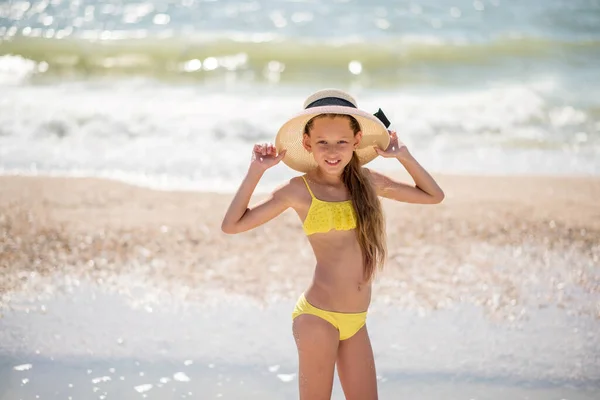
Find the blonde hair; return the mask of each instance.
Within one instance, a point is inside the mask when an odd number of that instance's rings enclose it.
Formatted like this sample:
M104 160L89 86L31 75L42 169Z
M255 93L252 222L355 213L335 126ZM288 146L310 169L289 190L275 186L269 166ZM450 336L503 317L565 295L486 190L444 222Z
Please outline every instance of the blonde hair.
M357 154L353 152L352 159L344 169L342 175L342 179L350 194L357 217L357 238L363 254L364 278L369 281L373 279L377 270L382 270L387 251L384 216L381 203L373 186L370 181L369 177L361 168ZM332 118L340 117L348 119L355 136L361 130L360 125L353 116L342 114L321 114L308 121L305 127L304 134L309 135L315 119L327 117Z

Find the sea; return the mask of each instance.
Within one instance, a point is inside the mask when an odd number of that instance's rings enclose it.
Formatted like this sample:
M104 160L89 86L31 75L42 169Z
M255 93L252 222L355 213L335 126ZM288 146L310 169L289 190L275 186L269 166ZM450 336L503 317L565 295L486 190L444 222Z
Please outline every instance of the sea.
M248 167L253 143L272 143L282 123L301 110L305 97L322 88L341 88L356 96L360 108L372 112L382 107L401 139L425 168L434 173L504 175L600 175L600 0L455 0L451 1L359 0L161 0L139 1L57 0L25 1L0 1L0 174L104 177L156 188L230 192L236 190ZM265 175L258 190L267 190L296 174L282 164ZM377 159L370 166L386 170L402 168L396 162Z

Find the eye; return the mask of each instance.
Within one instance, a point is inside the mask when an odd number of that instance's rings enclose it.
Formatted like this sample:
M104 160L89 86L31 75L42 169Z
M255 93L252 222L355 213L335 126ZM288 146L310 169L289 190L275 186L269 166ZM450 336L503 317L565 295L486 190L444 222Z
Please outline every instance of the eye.
M320 144L326 144L326 141L322 140L321 140L316 143Z
M343 144L347 144L348 142L344 140L341 140L337 143Z

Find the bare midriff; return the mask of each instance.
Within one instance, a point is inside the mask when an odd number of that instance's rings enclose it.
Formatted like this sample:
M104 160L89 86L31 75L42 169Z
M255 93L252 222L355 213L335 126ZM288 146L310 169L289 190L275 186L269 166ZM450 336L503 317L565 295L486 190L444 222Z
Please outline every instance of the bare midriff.
M362 251L356 237L356 231L334 231L314 234L308 237L316 258L316 265L312 283L304 293L309 303L316 307L324 310L347 313L357 313L366 311L369 307L371 296L371 283L364 280Z

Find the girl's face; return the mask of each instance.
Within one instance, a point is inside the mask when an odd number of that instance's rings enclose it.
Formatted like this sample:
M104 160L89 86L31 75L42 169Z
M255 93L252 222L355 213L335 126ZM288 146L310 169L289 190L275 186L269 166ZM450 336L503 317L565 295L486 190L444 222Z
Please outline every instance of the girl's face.
M342 116L338 116L333 118L327 117L318 118L313 120L313 124L309 135L304 134L303 139L303 144L306 149L312 153L319 167L325 172L333 174L337 173L341 174L346 165L350 162L354 150L358 147L363 133L359 132L355 135L352 129L348 118Z

